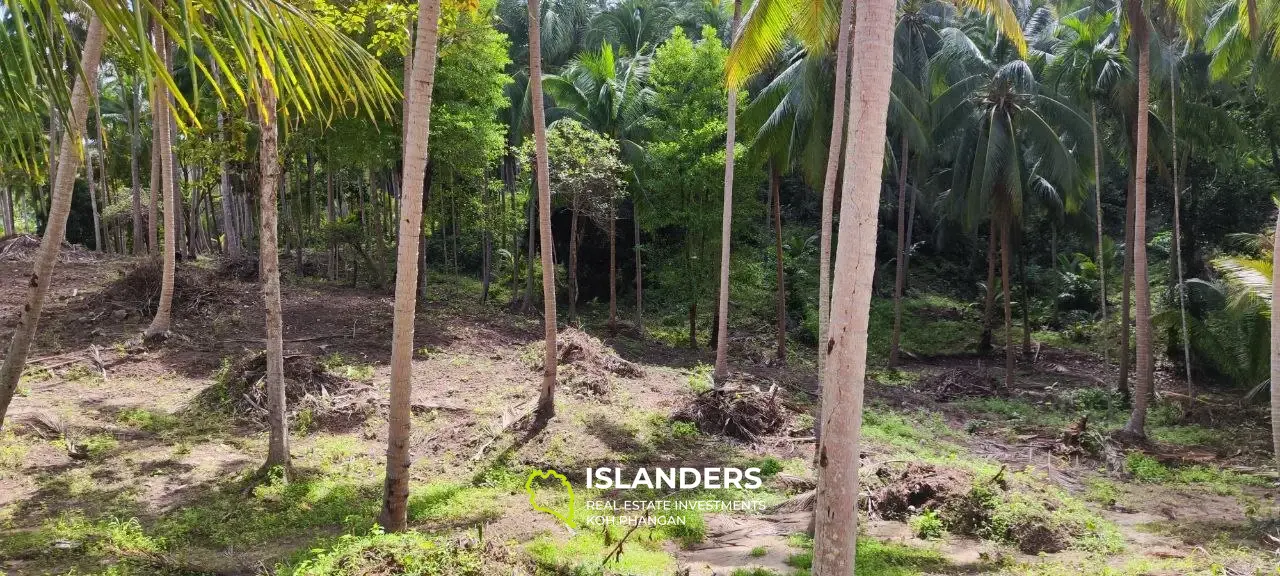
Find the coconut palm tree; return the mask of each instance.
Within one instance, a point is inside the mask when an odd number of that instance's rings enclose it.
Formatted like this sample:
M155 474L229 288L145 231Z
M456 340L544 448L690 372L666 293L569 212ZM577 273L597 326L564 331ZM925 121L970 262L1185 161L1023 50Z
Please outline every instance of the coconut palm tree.
M535 140L535 166L541 252L545 345L543 380L537 406L538 418L545 421L555 415L554 397L556 380L557 338L554 259L554 246L552 238L550 215L550 189L548 169L548 157L542 79L542 61L539 0L529 0L528 7L529 82L531 97L533 131Z
M719 388L728 375L727 357L728 337L727 331L729 306L729 281L731 245L733 193L733 176L737 119L737 87L730 84L728 90L727 129L723 204L722 213L720 268L720 281L717 314L715 362L713 372L714 385ZM741 19L741 0L735 0L733 20L729 36L736 41Z
M639 142L652 93L646 86L650 57L646 55L617 58L610 43L602 43L599 52L584 52L575 57L559 75L547 75L542 84L558 105L553 113L569 116L616 141L623 156L636 163L642 159L645 150ZM620 198L610 198L610 214L597 215L609 220L608 232L610 243L610 306L609 327L617 324L616 305L616 220L613 213ZM575 279L570 282L570 320L576 312L576 266L571 264L570 273ZM576 261L577 246L571 241L572 258Z
M66 223L71 207L71 196L76 174L83 159L79 144L85 132L90 96L96 86L105 32L102 20L95 15L89 17L88 29L76 69L83 72L69 77L73 84L63 118L66 122L67 134L61 141L56 173L52 175L51 200L48 224L34 263L26 301L0 369L0 428L17 388L36 330L66 229ZM0 76L9 81L5 95L0 97L0 117L15 118L32 109L32 104L41 100L35 87L37 78L10 73L12 62L8 62L0 71ZM36 70L31 48L19 53L5 52L13 40L6 34L0 44L1 60L21 54L30 69ZM11 141L10 154L17 157L38 155L22 151L23 146L37 143L33 140ZM57 87L48 92L54 106L60 106ZM10 7L20 19L25 5L18 4ZM37 40L51 38L46 32L38 32ZM57 75L49 74L44 78L58 82ZM25 34L17 34L25 41L30 42ZM41 14L39 8L32 13ZM14 80L26 80L22 84Z
M943 45L936 64L955 80L932 104L938 116L935 140L948 140L954 144L950 190L946 201L969 230L989 215L992 232L998 233L1005 322L1005 388L1012 386L1014 364L1010 273L1013 227L1021 218L1024 194L1070 194L1080 188L1078 157L1087 157L1091 143L1088 124L1079 113L1034 77L1032 63L1016 57L998 41L989 46L989 58L970 37L955 27L941 31ZM1034 15L1027 20L1030 25L1037 21Z
M436 64L440 0L426 0L419 3L416 39L411 73L407 83L405 129L403 133L403 163L404 187L402 196L397 259L395 310L392 347L390 412L384 502L379 524L392 531L402 531L406 528L409 473L409 452L411 413L410 398L412 391L412 362L419 259L418 253L421 230L423 188L427 162L431 103Z
M1146 190L1148 143L1148 106L1151 70L1148 25L1141 0L1126 0L1127 15L1131 32L1131 40L1137 53L1137 100L1135 118L1135 139L1133 173L1133 199L1134 207L1132 252L1135 293L1136 380L1132 413L1123 430L1125 434L1139 438L1145 437L1145 424L1149 395L1152 391L1154 363L1148 274L1146 221L1147 205Z
M858 32L854 41L855 65L852 76L860 89L849 97L849 139L844 151L845 166L838 252L836 256L834 291L830 341L821 347L829 348L821 416L823 432L818 444L819 474L816 494L813 573L826 575L853 574L857 532L859 444L876 231L884 152L883 144L892 77L893 22L895 7L893 0L863 0L857 4Z
M1128 59L1116 46L1117 37L1114 14L1104 13L1084 19L1069 16L1060 23L1067 32L1052 51L1053 57L1046 70L1047 81L1060 91L1074 93L1077 101L1088 104L1090 109L1090 124L1093 146L1093 173L1096 237L1096 255L1099 273L1099 299L1101 318L1105 326L1107 317L1106 268L1104 264L1104 241L1101 190L1102 152L1098 114L1099 107L1108 105L1116 85L1127 76Z
M162 278L161 289L155 315L143 335L145 339L163 338L168 334L171 321L178 231L175 226L177 186L174 181L174 162L167 161L167 152L172 150L176 136L170 133L170 102L168 86L158 79L154 84L152 101L153 140L152 144L153 168L161 168L152 174L152 211L154 215L155 202L159 201L163 207L164 244L162 255ZM156 22L153 26L153 48L164 63L165 76L172 73L172 55L163 26ZM157 9L163 10L163 0L157 0ZM154 190L158 181L161 192L157 194ZM270 362L267 375L270 381Z

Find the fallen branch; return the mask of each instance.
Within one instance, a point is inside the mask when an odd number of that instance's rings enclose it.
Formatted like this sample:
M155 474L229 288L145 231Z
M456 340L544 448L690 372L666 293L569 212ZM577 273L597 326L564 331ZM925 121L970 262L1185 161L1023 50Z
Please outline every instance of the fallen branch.
M505 409L503 413L503 418L500 426L486 442L480 446L474 456L472 456L471 461L478 461L483 455L487 448L497 441L506 431L512 428L516 424L525 420L534 413L534 407L522 408L519 404Z
M644 517L633 525L618 542L605 556L601 565L603 567L609 563L611 558L615 563L620 561L622 551L622 547L626 540L650 517L650 511L646 511ZM607 526L605 529L608 530Z

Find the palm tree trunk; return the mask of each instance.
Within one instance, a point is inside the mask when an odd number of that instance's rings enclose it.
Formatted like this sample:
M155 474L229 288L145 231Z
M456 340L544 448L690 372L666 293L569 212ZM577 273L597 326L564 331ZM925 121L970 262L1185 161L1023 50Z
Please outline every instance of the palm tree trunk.
M259 185L261 214L259 248L260 268L265 311L266 353L266 381L269 417L269 449L264 469L282 467L288 476L290 461L283 360L283 333L278 241L277 195L279 190L280 162L278 155L278 132L276 112L277 105L275 87L265 78L260 81L264 113L260 119L260 147L259 166L261 173ZM166 246L169 235L166 231Z
M635 279L636 301L635 314L636 330L639 335L644 336L643 307L643 284L641 234L638 198L633 196L632 201L633 205L632 214L635 251Z
M579 224L579 212L578 199L575 195L571 212L570 240L569 253L568 280L569 286L568 319L570 323L576 322L576 306L578 298L577 259L580 239Z
M853 0L842 0L837 35L832 121L823 185L820 229L819 282L817 368L818 390L819 398L823 397L822 388L825 376L830 309L832 228L836 182L843 156L846 125L847 95L854 5ZM820 435L822 419L818 418L815 425L815 435Z
M776 291L775 296L776 318L776 353L779 363L785 365L787 360L786 341L786 291L783 258L781 202L780 201L781 174L776 164L771 161L769 165L772 205L773 225L775 236L775 262L776 268L775 281Z
M550 211L550 191L548 171L548 157L542 83L539 0L528 0L529 37L529 67L533 128L535 140L535 164L538 201L544 309L545 339L544 372L537 409L539 418L545 421L555 415L554 396L556 380L557 336L553 254L554 246L552 237Z
M1134 214L1135 206L1133 174L1129 179L1126 202L1125 257L1122 268L1122 305L1120 329L1120 355L1118 388L1123 404L1128 406L1132 400L1129 377L1132 361L1130 350L1130 330L1132 314L1132 282L1133 278ZM1131 172L1133 164L1133 155L1131 155Z
M900 153L897 184L898 192L897 217L897 239L896 262L894 297L894 322L891 338L890 356L888 361L889 367L897 367L900 362L900 349L902 314L902 301L906 271L905 263L906 245L906 183L907 161L909 154L909 144L905 132L901 137Z
M53 173L51 206L46 227L28 284L27 299L21 312L3 362L0 366L0 428L19 383L47 294L61 245L65 237L67 219L71 208L71 198L80 157L76 149L76 144L83 133L89 108L90 86L96 86L104 38L103 23L94 15L90 21L80 60L81 75L72 75L74 80L69 121L71 133L61 141L57 173Z
M989 232L987 254L987 267L986 290L984 299L982 331L978 348L978 353L985 354L992 350L992 335L993 311L995 299L996 263L997 254L996 250L999 239L999 232L993 214L989 223Z
M15 234L9 213L9 204L10 200L9 195L9 188L6 186L0 186L0 223L3 227L3 236Z
M1138 53L1138 97L1136 117L1136 161L1134 165L1134 225L1133 264L1135 288L1136 354L1136 384L1134 392L1134 408L1123 432L1136 437L1144 437L1148 398L1152 391L1153 375L1152 335L1146 242L1146 173L1148 126L1148 101L1150 89L1150 57L1145 28L1141 21L1141 8L1139 0L1129 0L1131 22L1139 22L1134 25L1136 46Z
M4 187L0 192L4 206L3 216L6 233L8 235L17 234L14 212L14 197L11 187Z
M94 175L94 166L88 151L86 148L85 171L89 196L90 197L95 239L95 250L100 252L104 250L103 241L103 237L98 206L96 189Z
M1280 466L1280 384L1280 351L1280 314L1272 313L1270 318L1271 328L1270 395L1270 415L1272 431L1273 451L1273 456L1276 460L1277 466ZM1272 277L1272 293L1276 294L1280 286L1280 216L1278 214L1273 234ZM0 418L4 413L0 411Z
M154 99L156 106L153 110L153 122L158 137L153 143L155 163L159 165L160 178L153 177L153 181L159 180L161 191L159 201L164 205L164 246L162 258L162 285L156 312L151 323L144 332L144 338L150 339L164 336L169 331L172 308L177 245L179 233L176 228L174 207L178 204L172 200L177 194L175 182L174 163L168 152L171 148L170 101L166 84L156 80ZM166 65L170 62L167 43L163 29L157 26L154 33L154 47L157 53L161 54Z
M1188 395L1195 398L1195 390L1192 378L1192 369L1187 321L1186 293L1184 281L1184 271L1182 253L1182 238L1180 220L1180 201L1179 160L1177 148L1177 121L1176 106L1177 84L1177 68L1175 64L1170 75L1171 130L1173 195L1174 250L1176 263L1181 331Z
M892 70L893 21L896 4L889 0L865 0L858 3L853 82L849 100L849 144L845 149L845 164L838 249L829 341L821 345L829 351L822 407L823 432L818 445L818 485L816 493L813 573L824 575L854 574L857 522L859 450L871 291L873 278L879 196L884 152L884 138ZM844 2L846 12L851 2Z
M404 138L403 177L403 190L398 234L396 288L391 367L391 387L384 501L379 523L388 530L397 532L406 529L410 459L412 368L416 299L417 294L418 240L421 230L423 187L428 154L429 123L437 55L438 23L440 8L440 0L424 0L419 6L413 67L407 97Z
M617 274L616 251L616 216L615 212L614 199L610 197L609 214L609 244L610 248L609 259L610 263L609 276L610 295L609 308L609 316L608 325L611 332L616 331L617 321Z
M730 287L729 282L731 247L734 163L736 133L737 89L730 87L728 95L726 138L726 149L720 256L720 282L716 330L715 334L717 338L713 380L715 387L720 387L727 376L728 368L727 363L729 296ZM730 37L736 40L741 18L741 0L735 0Z
M1010 277L1011 251L1009 216L1002 216L1000 237L1001 243L1001 274L1005 336L1005 371L1003 387L1005 391L1011 390L1012 386L1015 363L1012 335L1012 314Z
M1091 103L1091 128L1093 140L1093 147L1095 202L1096 246L1097 267L1099 272L1099 281L1100 289L1099 300L1102 324L1105 328L1107 324L1106 268L1104 250L1104 233L1100 178L1102 167L1100 156L1100 148L1101 144L1098 132L1097 111L1097 103ZM1108 347L1104 345L1103 350L1104 362L1107 361Z

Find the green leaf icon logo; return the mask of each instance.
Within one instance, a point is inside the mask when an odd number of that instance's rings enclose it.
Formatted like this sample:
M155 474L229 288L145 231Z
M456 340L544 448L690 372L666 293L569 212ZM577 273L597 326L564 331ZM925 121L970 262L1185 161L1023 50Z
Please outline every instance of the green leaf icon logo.
M530 474L526 482L525 489L528 495L530 504L533 509L550 514L563 522L570 528L575 528L573 518L575 501L573 489L566 477L554 470L538 470L534 469ZM559 480L567 492L568 500L567 512L562 512L540 505L536 501L534 487L534 480L552 478Z

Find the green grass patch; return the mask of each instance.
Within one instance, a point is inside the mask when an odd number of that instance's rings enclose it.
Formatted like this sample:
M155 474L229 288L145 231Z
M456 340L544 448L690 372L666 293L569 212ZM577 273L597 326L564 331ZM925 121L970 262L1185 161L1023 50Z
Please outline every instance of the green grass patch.
M446 540L413 532L387 534L375 527L368 534L359 536L347 535L341 537L330 547L312 550L294 565L278 565L274 573L283 576L330 576L376 574L394 574L406 576L481 576L487 573L483 560L476 549L461 548Z
M1141 452L1130 452L1126 458L1126 469L1139 482L1157 484L1183 484L1198 485L1221 495L1239 494L1241 486L1266 487L1271 484L1263 477L1226 470L1213 466L1197 465L1182 467L1171 467Z
M939 552L930 549L916 548L899 544L882 542L866 537L860 537L857 542L856 565L859 574L866 574L878 576L916 576L927 573L933 573L945 570L949 564ZM790 556L787 560L787 564L795 569L795 576L809 576L812 566L812 539L801 534L788 539L792 545L806 551Z
M971 349L980 337L981 325L971 303L962 302L937 295L927 295L921 297L904 299L901 344L902 349L919 355L930 356L958 354ZM869 327L870 331L868 357L875 362L884 362L888 357L894 316L892 300L875 298L872 302Z
M668 576L674 572L675 559L662 549L660 540L651 528L638 528L628 540L621 557L602 568L602 560L614 545L606 543L603 531L581 531L566 540L548 535L538 537L525 547L539 568L553 574L571 576L594 576L606 574L624 574L636 576ZM613 527L611 537L614 544L622 536L625 530Z
M364 381L372 380L374 373L373 366L369 364L356 362L350 359L344 357L336 352L321 359L320 364L327 371L331 373L351 380Z
M500 499L507 491L498 488L469 486L458 483L439 481L411 490L408 506L408 517L413 523L435 522L453 525L474 524L493 521L500 517L503 511Z

